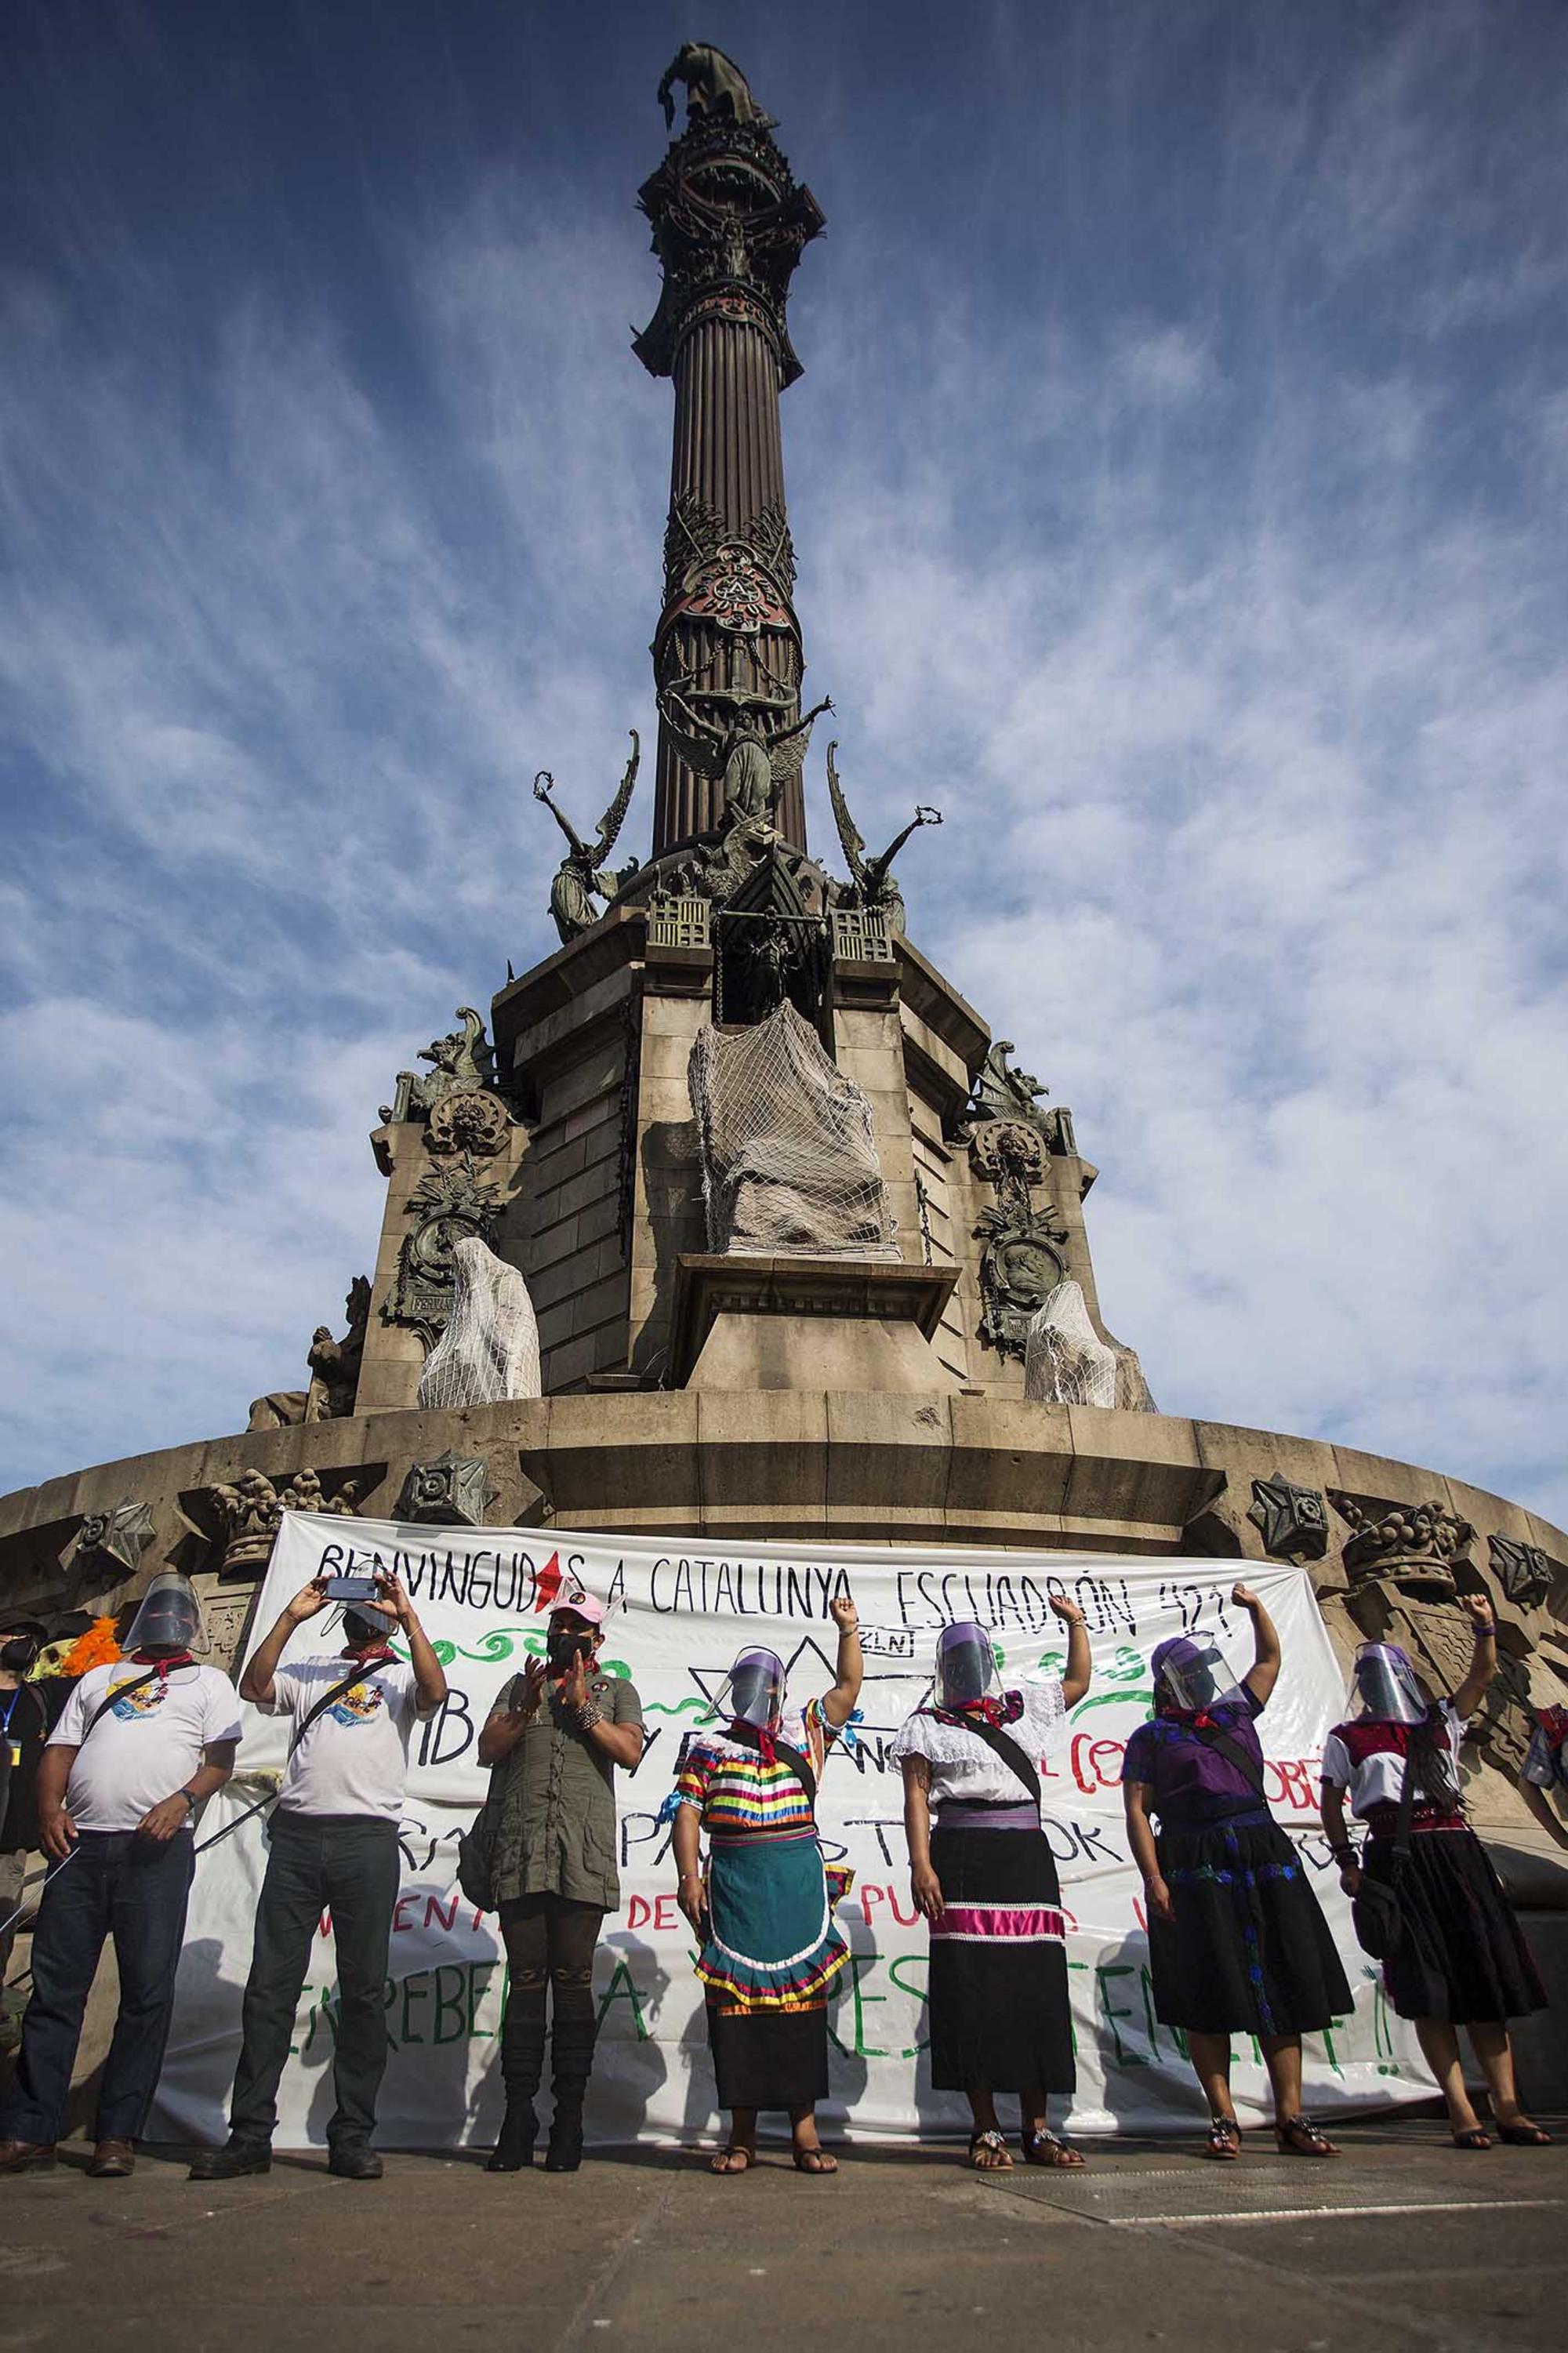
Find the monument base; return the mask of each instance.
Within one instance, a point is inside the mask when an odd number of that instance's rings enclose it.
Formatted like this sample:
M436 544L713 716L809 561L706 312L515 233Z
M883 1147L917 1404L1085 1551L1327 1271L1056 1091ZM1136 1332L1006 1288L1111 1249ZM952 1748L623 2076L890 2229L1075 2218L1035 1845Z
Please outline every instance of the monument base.
M816 1257L683 1253L676 1261L671 1368L678 1384L692 1390L955 1393L959 1387L931 1345L958 1274L957 1268Z

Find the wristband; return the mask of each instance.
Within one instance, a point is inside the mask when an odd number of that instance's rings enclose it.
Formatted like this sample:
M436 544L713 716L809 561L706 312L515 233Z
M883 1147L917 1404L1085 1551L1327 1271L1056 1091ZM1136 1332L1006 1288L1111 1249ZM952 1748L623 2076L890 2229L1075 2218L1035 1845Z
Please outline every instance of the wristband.
M195 1793L187 1788L182 1787L174 1795L184 1798L186 1801L189 1811L194 1813L195 1807L200 1801Z
M1347 1846L1331 1849L1331 1858L1342 1869L1357 1862L1357 1853L1353 1846Z

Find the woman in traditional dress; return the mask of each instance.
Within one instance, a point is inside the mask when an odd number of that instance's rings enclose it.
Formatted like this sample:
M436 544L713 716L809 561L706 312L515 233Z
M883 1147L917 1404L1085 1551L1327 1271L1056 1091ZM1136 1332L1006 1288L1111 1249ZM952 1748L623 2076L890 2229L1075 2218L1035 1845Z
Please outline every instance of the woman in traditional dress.
M1354 1896L1365 1878L1394 1888L1399 1910L1400 1939L1383 1965L1385 1991L1398 2016L1410 2020L1447 2105L1453 2140L1463 2150L1484 2150L1492 2145L1467 2094L1457 2029L1463 2024L1488 2081L1498 2138L1515 2146L1546 2147L1552 2138L1524 2114L1518 2096L1507 2021L1544 2007L1546 1996L1513 1912L1488 1855L1466 1820L1459 1788L1458 1759L1464 1722L1479 1707L1496 1672L1495 1627L1489 1601L1466 1595L1473 1627L1472 1664L1452 1700L1431 1704L1408 1655L1397 1646L1363 1643L1352 1667L1353 1711L1324 1744L1322 1822L1346 1891ZM1343 1818L1347 1791L1353 1815L1367 1824L1367 1841L1358 1862ZM1399 1855L1403 1815L1409 1852Z
M1081 1609L1054 1596L1050 1607L1069 1627L1066 1674L1001 1692L994 1651L985 1630L969 1621L947 1626L938 1640L932 1701L905 1720L890 1752L902 1765L912 1899L930 1925L928 2000L932 2086L966 2094L973 2120L969 2159L977 2169L1007 2169L1013 2161L994 2109L997 2092L1017 2094L1025 2162L1057 2167L1081 2166L1082 2154L1048 2129L1047 2094L1076 2087L1063 1921L1056 1862L1040 1824L1040 1761L1065 1732L1067 1712L1088 1692L1092 1665Z
M701 1941L697 1970L706 1988L708 2022L721 2106L731 2112L726 2145L710 2160L715 2174L741 2174L753 2163L758 2110L784 2108L790 2118L795 2168L815 2176L837 2171L837 2160L820 2147L814 2107L827 2093L826 1990L847 1957L847 1947L831 1922L832 1905L848 1887L849 1874L825 1867L815 1814L816 1797L829 1750L855 1710L863 1675L856 1606L844 1598L829 1605L839 1635L833 1687L797 1714L785 1713L785 1669L774 1653L750 1648L737 1656L726 1685L727 1730L696 1736L686 1750L674 1796L673 1847L679 1874L678 1902ZM699 1862L701 1833L710 1841L706 1880Z
M1231 2036L1239 2031L1258 2037L1273 2093L1276 2139L1281 2152L1324 2158L1339 2151L1301 2109L1301 2036L1350 2014L1354 2002L1328 1926L1293 1845L1269 1812L1264 1788L1262 1748L1254 1725L1273 1693L1282 1661L1278 1633L1261 1600L1241 1583L1230 1597L1253 1620L1255 1658L1242 1683L1222 1696L1214 1672L1221 1655L1212 1644L1177 1636L1156 1646L1152 1662L1155 1714L1133 1733L1123 1754L1123 1797L1130 1844L1144 1883L1154 2007L1159 2021L1183 2031L1211 2114L1205 2155L1222 2160L1240 2156L1240 2133L1230 2090Z

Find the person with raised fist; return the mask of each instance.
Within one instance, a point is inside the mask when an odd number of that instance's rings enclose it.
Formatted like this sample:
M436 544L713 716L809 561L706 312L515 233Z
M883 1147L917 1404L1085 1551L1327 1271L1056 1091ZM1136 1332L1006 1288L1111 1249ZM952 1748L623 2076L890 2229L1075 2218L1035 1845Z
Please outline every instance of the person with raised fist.
M1552 2138L1521 2110L1507 2021L1544 2007L1547 1996L1497 1871L1465 1816L1458 1773L1464 1723L1479 1709L1497 1670L1495 1624L1489 1601L1477 1593L1461 1597L1472 1625L1470 1668L1450 1699L1431 1700L1405 1651L1394 1644L1363 1642L1352 1665L1351 1711L1324 1743L1321 1820L1347 1893L1361 1899L1365 1881L1379 1892L1384 1930L1374 1937L1387 1997L1396 2014L1410 2021L1444 2098L1456 2147L1479 2151L1492 2147L1466 2091L1458 2030L1463 2024L1488 2081L1497 2138L1514 2146L1546 2147ZM1358 1859L1343 1819L1347 1794L1353 1817L1366 1823L1366 1842Z
M1353 1999L1330 1931L1299 1853L1269 1811L1256 1721L1273 1694L1282 1662L1279 1634L1260 1598L1238 1582L1230 1601L1253 1621L1254 1662L1239 1684L1223 1687L1223 1654L1207 1638L1174 1637L1156 1645L1152 1660L1154 1713L1129 1739L1123 1758L1123 1798L1130 1844L1144 1884L1155 2015L1183 2033L1210 2113L1205 2155L1223 2161L1239 2157L1241 2134L1230 2089L1231 2038L1237 2031L1257 2037L1268 2072L1279 2152L1310 2158L1332 2158L1338 2149L1301 2110L1301 2037L1351 2013Z

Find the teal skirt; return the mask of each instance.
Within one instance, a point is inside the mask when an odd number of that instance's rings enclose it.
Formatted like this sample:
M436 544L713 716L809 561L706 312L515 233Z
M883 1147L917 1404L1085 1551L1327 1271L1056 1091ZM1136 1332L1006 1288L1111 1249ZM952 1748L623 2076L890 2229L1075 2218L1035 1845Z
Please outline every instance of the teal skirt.
M816 1837L807 1832L793 1838L715 1839L710 1849L706 1932L696 1968L712 2002L730 2012L784 2011L825 2006L827 1988L848 1958L847 1947L832 1922L832 1904L837 1898Z

